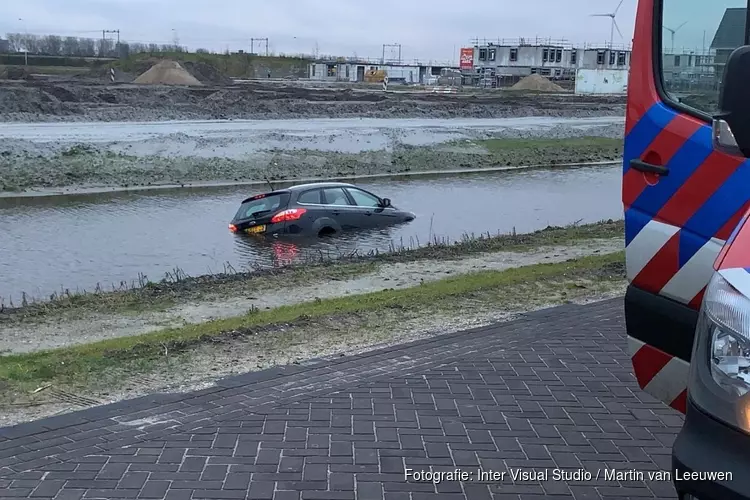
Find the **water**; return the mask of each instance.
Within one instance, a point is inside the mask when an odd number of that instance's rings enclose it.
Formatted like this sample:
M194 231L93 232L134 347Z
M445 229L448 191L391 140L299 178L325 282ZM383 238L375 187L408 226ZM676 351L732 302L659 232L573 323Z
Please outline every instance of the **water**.
M263 242L230 234L227 225L242 198L254 192L241 187L88 195L42 198L0 199L0 297L18 299L22 291L41 299L62 288L92 290L99 283L103 288L135 279L142 273L156 281L177 266L190 275L223 271L227 262L237 270L288 262L316 255L335 256L357 252L388 249L392 246L424 244L434 237L456 240L467 234L533 231L547 226L622 218L619 165L568 169L471 174L402 180L382 179L358 184L380 196L391 198L393 205L417 213L417 219L405 225L335 238L330 241L292 242Z

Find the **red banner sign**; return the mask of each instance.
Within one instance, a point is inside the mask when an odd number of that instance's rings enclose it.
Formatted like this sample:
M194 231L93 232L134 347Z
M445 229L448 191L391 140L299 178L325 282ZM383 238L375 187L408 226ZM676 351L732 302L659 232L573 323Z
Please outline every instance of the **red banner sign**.
M472 69L473 65L474 49L472 48L461 48L460 53L460 69Z

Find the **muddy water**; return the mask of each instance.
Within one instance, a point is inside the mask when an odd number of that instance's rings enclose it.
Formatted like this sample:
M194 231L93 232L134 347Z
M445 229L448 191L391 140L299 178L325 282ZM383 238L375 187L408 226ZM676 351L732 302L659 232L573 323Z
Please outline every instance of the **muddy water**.
M551 225L562 225L578 221L589 222L622 216L619 166L607 166L554 170L470 174L401 180L383 179L360 183L363 187L392 200L397 207L415 212L418 219L406 225L336 238L330 241L292 242L277 241L265 242L229 234L227 225L242 198L253 192L245 188L220 188L0 200L0 297L18 299L22 291L36 297L44 297L62 288L91 290L99 283L106 288L124 281L133 281L141 272L156 281L177 266L191 275L222 271L228 262L237 270L323 256L334 257L355 252L384 251L395 246L415 246L436 238L455 240L466 234L531 231Z

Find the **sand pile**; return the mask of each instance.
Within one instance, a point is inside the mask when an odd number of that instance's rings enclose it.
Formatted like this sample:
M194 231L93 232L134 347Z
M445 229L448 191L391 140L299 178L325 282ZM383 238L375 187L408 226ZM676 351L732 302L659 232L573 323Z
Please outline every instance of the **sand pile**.
M177 61L171 61L165 60L156 64L133 81L134 83L141 84L174 85L202 86L203 84L186 70Z
M523 78L510 88L516 90L548 91L560 92L564 90L563 88L544 77L537 74L533 74Z

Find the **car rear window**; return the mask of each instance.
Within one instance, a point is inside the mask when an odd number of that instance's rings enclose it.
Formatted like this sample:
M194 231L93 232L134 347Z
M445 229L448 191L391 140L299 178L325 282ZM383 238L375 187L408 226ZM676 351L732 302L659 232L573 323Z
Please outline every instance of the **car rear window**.
M248 219L260 214L272 212L286 207L290 197L289 193L279 193L268 195L260 195L241 204L239 209L234 218L236 220Z

